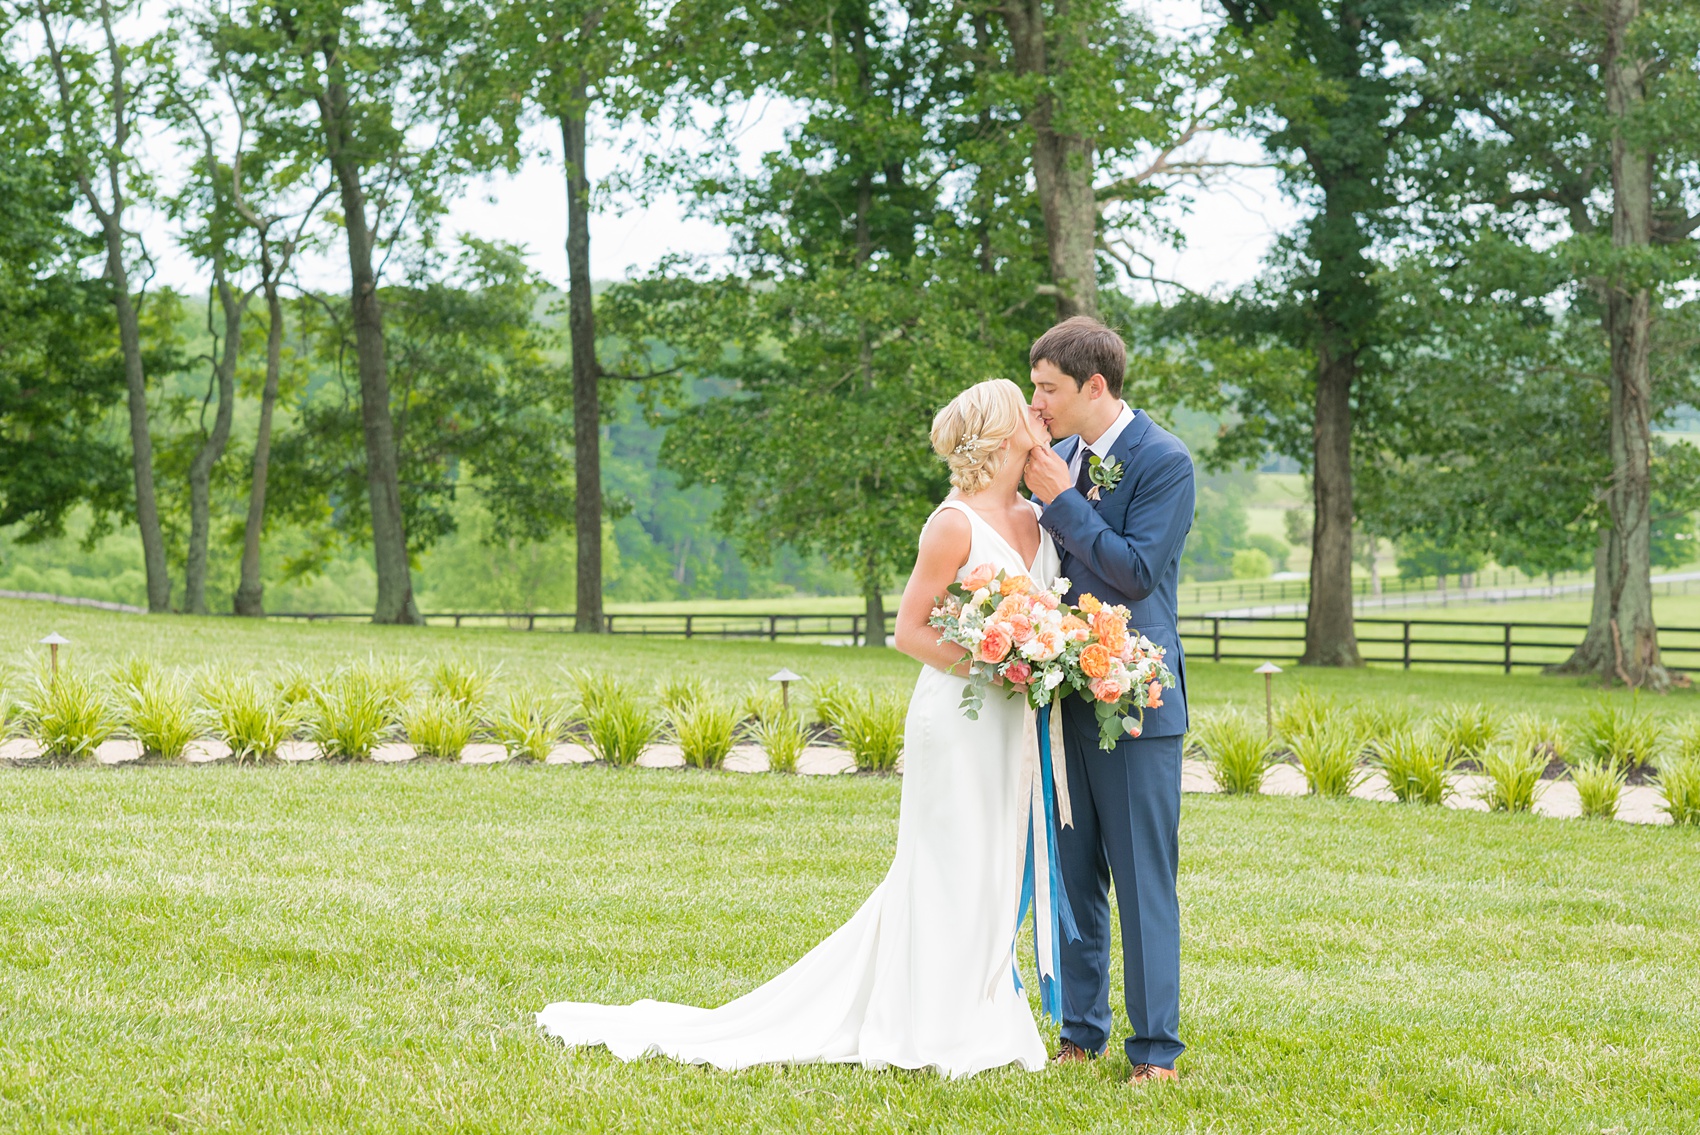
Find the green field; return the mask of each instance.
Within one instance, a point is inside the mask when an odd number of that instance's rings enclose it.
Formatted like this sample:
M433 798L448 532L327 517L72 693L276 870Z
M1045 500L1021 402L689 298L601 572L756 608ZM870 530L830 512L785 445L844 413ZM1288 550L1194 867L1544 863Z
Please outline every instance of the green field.
M825 1066L727 1074L657 1061L623 1065L600 1051L569 1052L533 1031L531 1013L552 999L726 1001L776 974L850 914L882 876L892 851L900 781L881 777L799 778L592 768L316 766L297 768L48 769L0 773L0 1130L20 1132L1056 1131L1337 1132L1683 1132L1700 1125L1700 966L1700 844L1693 830L1555 821L1349 802L1187 797L1183 817L1183 1081L1174 1089L1129 1091L1121 1058L1033 1075L999 1071L954 1084L931 1075Z

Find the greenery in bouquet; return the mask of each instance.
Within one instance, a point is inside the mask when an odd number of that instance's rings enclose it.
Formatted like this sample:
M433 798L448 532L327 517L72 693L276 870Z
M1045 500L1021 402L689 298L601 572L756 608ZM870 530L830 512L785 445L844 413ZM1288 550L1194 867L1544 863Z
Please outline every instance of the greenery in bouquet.
M970 719L976 719L989 687L1001 684L1007 696L1024 696L1035 709L1072 690L1093 703L1099 723L1101 748L1112 749L1123 734L1138 736L1143 727L1143 709L1161 706L1161 690L1175 686L1174 676L1163 662L1163 650L1141 635L1129 633L1127 608L1105 605L1087 594L1075 608L1061 602L1071 583L1061 578L1049 589L1036 586L1030 578L982 564L949 588L941 604L932 610L929 623L941 632L940 640L961 646L970 654L970 667L961 707Z

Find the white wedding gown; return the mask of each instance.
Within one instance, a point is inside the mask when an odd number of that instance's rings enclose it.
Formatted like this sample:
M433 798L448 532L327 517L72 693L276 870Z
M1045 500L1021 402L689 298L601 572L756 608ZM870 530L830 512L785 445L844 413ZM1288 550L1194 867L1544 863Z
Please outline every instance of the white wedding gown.
M871 1067L931 1068L955 1078L1010 1064L1038 1071L1048 1058L1026 996L1015 986L1013 946L1021 890L1024 833L1019 784L1027 718L1022 700L990 696L974 722L958 709L965 680L925 666L917 682L907 715L900 817L895 858L884 880L850 920L783 973L733 1002L711 1009L645 1000L621 1007L569 1002L553 1003L537 1014L537 1025L572 1046L603 1045L625 1061L653 1055L730 1070L766 1063L845 1062ZM946 501L970 517L973 545L962 574L987 561L1047 585L1060 574L1057 552L1045 533L1031 566L988 523L960 502Z

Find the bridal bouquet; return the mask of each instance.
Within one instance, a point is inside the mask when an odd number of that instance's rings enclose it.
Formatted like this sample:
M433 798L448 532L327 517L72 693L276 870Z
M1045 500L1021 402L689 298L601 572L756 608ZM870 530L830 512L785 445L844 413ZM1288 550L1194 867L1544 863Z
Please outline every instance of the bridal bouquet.
M961 707L969 718L975 720L990 686L1001 683L1009 697L1021 693L1035 710L1050 703L1064 686L1093 702L1100 729L1100 748L1112 749L1122 733L1139 736L1145 708L1161 706L1161 690L1175 686L1175 677L1163 661L1164 651L1143 636L1128 631L1126 608L1105 605L1087 594L1075 608L1061 602L1071 583L1061 578L1049 589L1039 587L1025 575L1012 575L983 563L948 588L943 603L931 611L929 624L941 631L941 641L960 645L970 653L971 665Z

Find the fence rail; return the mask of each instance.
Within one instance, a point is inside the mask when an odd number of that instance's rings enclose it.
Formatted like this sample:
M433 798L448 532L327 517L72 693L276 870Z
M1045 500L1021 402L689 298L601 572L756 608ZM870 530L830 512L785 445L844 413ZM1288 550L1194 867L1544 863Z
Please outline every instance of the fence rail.
M1563 662L1585 634L1587 624L1573 623L1373 618L1354 619L1360 652L1367 662L1404 667L1491 667L1510 673L1517 669L1537 669ZM799 639L859 646L866 640L867 623L865 615L788 614L644 614L605 614L604 629L609 634L688 638L779 640ZM1178 627L1188 657L1216 661L1295 661L1303 651L1303 616L1199 616L1181 616ZM428 625L567 631L575 625L572 613L451 612L426 616ZM1700 672L1700 627L1660 627L1659 644L1665 665L1673 670ZM309 621L364 620L370 616L352 613L278 613L271 618ZM890 635L893 617L887 615L885 633Z

